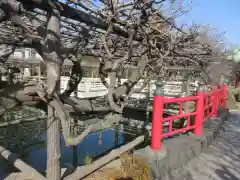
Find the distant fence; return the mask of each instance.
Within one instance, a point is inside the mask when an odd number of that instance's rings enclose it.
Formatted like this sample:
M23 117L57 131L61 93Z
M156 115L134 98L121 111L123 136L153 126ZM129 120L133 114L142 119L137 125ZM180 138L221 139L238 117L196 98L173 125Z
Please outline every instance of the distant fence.
M217 117L217 112L219 108L224 108L226 103L227 91L227 85L219 85L218 87L210 92L204 93L206 92L198 92L196 96L183 97L179 98L167 98L163 96L154 96L153 107L152 131L151 144L151 148L154 150L160 150L161 148L162 139L191 130L192 130L196 136L202 136L202 130L204 122L211 117ZM179 104L179 114L163 118L164 109L164 105L165 106L169 104ZM192 112L183 112L183 104L187 102L195 102L195 110ZM173 122L184 118L187 122L185 126L179 129L173 130ZM168 121L168 131L166 132L163 131L163 125Z
M106 94L107 94L107 90L105 86L101 82L100 78L83 78L79 84L77 89L75 93L79 98L84 98L102 96ZM175 96L179 96L181 93L181 88L182 82L180 81L169 81L165 83L163 88L166 96L175 97ZM132 98L140 99L146 97L146 93L149 92L149 96L153 98L153 94L155 87L155 80L150 81L150 87L145 87L140 93L136 93L132 94ZM66 89L69 78L70 77L65 76L61 76L61 92L62 92ZM190 89L192 93L196 91L197 87L197 83L192 83ZM144 80L140 80L134 87L135 88L140 88ZM128 80L126 79L121 79L121 83L122 83ZM73 92L70 96L75 96ZM107 77L106 81L109 82L109 80Z

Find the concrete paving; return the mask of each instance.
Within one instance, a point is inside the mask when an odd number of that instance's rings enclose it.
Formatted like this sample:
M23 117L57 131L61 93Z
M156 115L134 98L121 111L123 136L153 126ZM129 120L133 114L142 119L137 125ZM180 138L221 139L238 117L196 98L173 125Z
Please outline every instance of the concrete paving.
M175 176L174 180L240 180L240 112L231 112L228 121L225 121L220 130L218 135L214 141L212 145L211 145L199 156L190 161L184 168L178 171L177 176Z

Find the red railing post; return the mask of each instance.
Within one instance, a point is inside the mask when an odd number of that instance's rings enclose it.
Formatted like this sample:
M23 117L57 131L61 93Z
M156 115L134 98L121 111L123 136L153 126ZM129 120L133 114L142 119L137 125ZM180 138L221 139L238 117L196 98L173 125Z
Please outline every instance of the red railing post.
M227 85L223 83L219 84L218 86L220 89L220 91L218 99L219 102L218 103L221 108L224 108L226 104L227 96Z
M161 149L162 141L162 137L163 121L164 103L163 88L162 90L163 83L162 85L159 81L158 84L156 82L156 89L154 93L153 107L152 111L153 115L152 120L152 127L151 144L151 149L154 150L159 150Z
M162 96L154 96L153 109L152 129L152 133L151 148L153 150L160 150L161 148L162 137L163 121L163 103L164 97Z
M222 86L223 85L219 84L216 86L218 87L217 100L217 108L221 107L221 103L222 93Z
M204 119L204 111L205 113L204 100L205 96L204 92L204 88L200 87L197 94L198 98L197 102L196 103L196 110L195 125L194 134L197 136L201 136L202 134L202 130Z
M217 115L217 103L218 99L217 101L218 97L217 98L218 94L218 93L216 89L214 89L212 94L211 97L211 112L212 110L211 114L212 112L212 117L216 117Z
M223 92L223 85L222 84L218 84L219 91L218 94L218 102L217 102L218 104L218 108L221 108L222 106Z

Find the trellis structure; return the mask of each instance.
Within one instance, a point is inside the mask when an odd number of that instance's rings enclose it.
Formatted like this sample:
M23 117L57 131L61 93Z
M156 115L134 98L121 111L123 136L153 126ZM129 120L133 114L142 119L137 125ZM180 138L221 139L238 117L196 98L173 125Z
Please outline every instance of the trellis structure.
M222 56L218 41L214 41L203 28L195 25L187 30L176 27L173 17L185 11L182 7L176 6L177 1L169 1L174 12L172 17L166 17L163 12L164 4L168 0L134 0L128 1L104 0L94 1L68 0L64 1L56 0L1 0L0 5L0 53L1 71L4 71L8 57L13 53L16 47L31 47L41 56L46 69L46 81L30 82L26 84L4 84L0 97L11 98L11 105L4 104L7 101L0 101L5 107L11 107L20 103L31 105L37 104L39 108L48 105L48 157L47 178L53 180L59 180L60 176L59 123L61 124L66 145L75 145L81 142L90 132L108 127L119 122L128 97L135 92L140 92L151 79L157 76L163 79L166 75L166 66L178 66L185 67L194 66L204 72L206 81L210 84L212 79L217 79L222 74L228 73L230 69L218 68L223 70L209 77L205 69L212 70L211 61L213 57L219 59L219 64L213 67L222 67L224 57ZM79 99L68 97L74 92L82 78L81 59L85 55L96 56L99 60L99 77L108 90L105 106L98 106L98 99ZM88 126L80 136L74 137L70 135L70 117L68 113L73 110L88 113L106 110L109 114L101 121ZM80 179L113 159L143 141L145 137L141 136L132 142L114 151L105 157L86 167L78 167L75 172L63 179ZM59 94L59 82L63 64L66 59L71 60L73 65L68 86L64 93ZM14 165L30 177L43 180L47 179L18 159ZM121 74L126 66L134 67L133 71L126 82L120 83ZM145 79L142 87L135 89L134 85L141 79ZM7 154L1 154L8 159L9 153L6 149ZM111 79L109 83L105 82L107 77Z

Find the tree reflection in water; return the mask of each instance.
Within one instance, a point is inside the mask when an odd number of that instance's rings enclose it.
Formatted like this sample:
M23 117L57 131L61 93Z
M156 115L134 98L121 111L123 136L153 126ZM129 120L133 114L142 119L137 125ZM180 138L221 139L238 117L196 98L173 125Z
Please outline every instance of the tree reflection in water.
M4 128L0 128L0 144L7 148L11 151L19 155L26 162L33 167L40 171L44 171L46 168L47 157L46 146L46 125L45 121L38 121L36 122L30 122L16 125L12 125ZM77 146L73 147L67 147L65 146L63 137L61 135L61 166L64 168L71 166L75 166L79 165L84 164L84 159L87 155L94 159L99 157L107 152L112 149L124 143L124 139L127 137L122 135L124 134L113 129L105 130L101 132L94 133L88 136L82 143ZM0 158L0 179L2 179L1 177L10 170L15 170L5 161ZM134 137L130 138L127 138L132 140Z

